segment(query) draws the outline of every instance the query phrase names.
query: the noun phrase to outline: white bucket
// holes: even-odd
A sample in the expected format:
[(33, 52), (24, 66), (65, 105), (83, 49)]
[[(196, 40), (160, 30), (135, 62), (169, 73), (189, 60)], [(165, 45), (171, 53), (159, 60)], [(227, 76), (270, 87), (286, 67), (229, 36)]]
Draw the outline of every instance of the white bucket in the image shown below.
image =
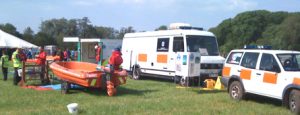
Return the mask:
[(77, 115), (78, 111), (78, 104), (76, 103), (70, 103), (72, 104), (68, 104), (67, 107), (70, 114)]

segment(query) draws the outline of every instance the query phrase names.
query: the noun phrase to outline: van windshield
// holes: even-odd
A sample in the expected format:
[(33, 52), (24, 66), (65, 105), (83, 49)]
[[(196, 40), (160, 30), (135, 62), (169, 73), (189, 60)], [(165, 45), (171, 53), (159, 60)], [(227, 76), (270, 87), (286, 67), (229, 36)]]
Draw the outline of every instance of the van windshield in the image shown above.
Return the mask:
[(200, 50), (201, 55), (208, 56), (215, 56), (219, 55), (217, 43), (216, 38), (212, 36), (206, 36), (192, 35), (188, 35), (186, 36), (187, 46), (187, 51), (190, 52), (199, 52)]

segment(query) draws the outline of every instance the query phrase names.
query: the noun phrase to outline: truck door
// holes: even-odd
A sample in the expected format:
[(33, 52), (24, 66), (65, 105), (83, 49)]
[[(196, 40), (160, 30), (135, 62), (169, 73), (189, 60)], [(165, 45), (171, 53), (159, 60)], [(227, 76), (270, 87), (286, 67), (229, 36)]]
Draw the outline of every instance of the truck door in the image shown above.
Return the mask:
[(260, 90), (256, 90), (261, 94), (271, 96), (277, 98), (281, 97), (282, 96), (282, 92), (284, 87), (279, 87), (281, 83), (282, 84), (287, 84), (283, 82), (286, 80), (284, 80), (286, 76), (283, 76), (281, 72), (280, 74), (280, 68), (275, 58), (272, 54), (263, 53), (261, 59), (259, 67), (259, 69), (256, 73), (257, 83), (258, 86), (260, 86)]
[[(164, 38), (158, 38), (157, 41), (157, 50), (156, 48), (157, 53), (151, 64), (153, 65), (154, 69), (164, 72), (164, 73), (168, 73), (169, 68), (168, 63), (169, 63), (168, 61), (170, 57), (169, 55), (170, 45), (169, 46), (170, 42), (170, 38), (166, 37)], [(166, 75), (168, 74), (164, 74)]]
[(172, 49), (169, 54), (170, 54), (170, 58), (168, 59), (170, 59), (168, 65), (171, 71), (175, 71), (176, 65), (175, 67), (176, 63), (175, 65), (176, 59), (177, 57), (180, 52), (184, 52), (184, 41), (183, 37), (174, 37), (173, 40), (172, 45)]
[(240, 74), (240, 78), (242, 79), (244, 85), (244, 89), (247, 91), (255, 92), (259, 86), (258, 84), (257, 86), (257, 78), (256, 76), (257, 70), (256, 68), (259, 55), (259, 53), (255, 52), (246, 52), (243, 57), (242, 60), (241, 65), (242, 67), (237, 70)]

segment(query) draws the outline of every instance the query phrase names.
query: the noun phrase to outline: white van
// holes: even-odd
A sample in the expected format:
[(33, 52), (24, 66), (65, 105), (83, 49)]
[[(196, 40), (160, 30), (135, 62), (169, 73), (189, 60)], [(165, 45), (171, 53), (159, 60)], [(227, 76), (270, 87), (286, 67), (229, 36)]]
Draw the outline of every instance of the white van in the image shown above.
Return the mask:
[(182, 85), (189, 85), (190, 79), (198, 81), (201, 73), (201, 77), (217, 77), (222, 68), (225, 59), (219, 55), (218, 47), (217, 42), (215, 36), (211, 32), (200, 30), (199, 28), (195, 28), (188, 26), (183, 27), (178, 27), (172, 30), (166, 30), (146, 32), (130, 33), (125, 34), (123, 41), (122, 47), (123, 61), (122, 67), (127, 70), (132, 72), (133, 79), (139, 79), (143, 75), (150, 75), (156, 77), (164, 76), (163, 77), (173, 78)]

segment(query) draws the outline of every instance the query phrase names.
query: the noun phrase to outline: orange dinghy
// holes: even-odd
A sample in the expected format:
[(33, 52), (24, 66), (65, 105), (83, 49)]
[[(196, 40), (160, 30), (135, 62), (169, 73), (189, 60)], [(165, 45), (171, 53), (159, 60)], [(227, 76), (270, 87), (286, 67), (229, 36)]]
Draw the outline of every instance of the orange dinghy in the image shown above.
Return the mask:
[[(55, 75), (63, 81), (62, 86), (62, 91), (66, 89), (66, 92), (63, 93), (67, 93), (67, 88), (68, 90), (70, 84), (77, 84), (86, 87), (101, 88), (109, 87), (107, 86), (107, 82), (113, 83), (114, 85), (113, 87), (107, 88), (110, 89), (116, 90), (115, 87), (122, 84), (125, 84), (126, 80), (127, 73), (123, 75), (124, 71), (117, 72), (117, 71), (112, 75), (110, 81), (103, 81), (103, 80), (107, 80), (102, 77), (106, 77), (104, 72), (96, 70), (97, 64), (90, 63), (84, 62), (76, 62), (72, 61), (70, 62), (53, 62), (53, 63), (49, 65)], [(113, 95), (117, 92), (115, 91), (114, 90), (114, 94), (109, 95), (111, 96)], [(121, 77), (123, 82), (119, 79)], [(121, 75), (121, 74), (118, 73), (122, 73), (122, 76), (118, 76)]]

